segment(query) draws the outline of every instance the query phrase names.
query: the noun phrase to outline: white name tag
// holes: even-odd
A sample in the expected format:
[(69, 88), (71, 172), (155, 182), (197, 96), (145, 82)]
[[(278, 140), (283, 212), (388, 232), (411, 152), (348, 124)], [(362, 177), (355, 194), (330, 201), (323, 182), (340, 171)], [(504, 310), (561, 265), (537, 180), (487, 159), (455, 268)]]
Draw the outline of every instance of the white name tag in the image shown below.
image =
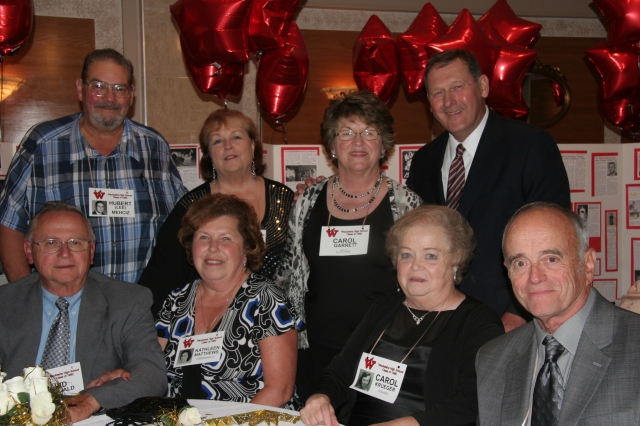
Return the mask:
[(180, 337), (176, 357), (174, 363), (175, 366), (185, 366), (206, 363), (218, 362), (222, 354), (222, 349), (225, 331), (217, 332), (185, 337)]
[(384, 358), (366, 353), (363, 353), (359, 363), (357, 373), (350, 388), (390, 403), (394, 403), (399, 394), (406, 370), (406, 364)]
[(357, 225), (355, 226), (339, 226), (331, 227), (323, 226), (321, 231), (320, 250), (319, 256), (341, 256), (362, 255), (367, 254), (370, 225)]
[(267, 230), (263, 229), (260, 229), (263, 240), (265, 243), (266, 245), (267, 237)]
[(80, 362), (75, 363), (46, 370), (50, 374), (55, 377), (62, 387), (64, 395), (75, 395), (84, 389), (84, 385)]
[(129, 190), (124, 190), (105, 188), (89, 188), (90, 212), (90, 217), (136, 217), (135, 206), (135, 191)]

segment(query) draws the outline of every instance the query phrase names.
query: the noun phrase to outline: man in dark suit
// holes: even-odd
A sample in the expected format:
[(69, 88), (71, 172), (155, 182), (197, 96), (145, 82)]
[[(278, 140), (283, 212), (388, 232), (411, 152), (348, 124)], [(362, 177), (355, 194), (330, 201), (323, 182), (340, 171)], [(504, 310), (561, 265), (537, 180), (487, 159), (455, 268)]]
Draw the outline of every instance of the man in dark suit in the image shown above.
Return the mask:
[(115, 280), (90, 270), (95, 250), (95, 237), (91, 224), (76, 207), (63, 202), (48, 202), (32, 220), (25, 235), (24, 249), (29, 263), (34, 265), (37, 272), (10, 284), (0, 287), (0, 364), (9, 377), (20, 375), (24, 367), (41, 364), (47, 369), (66, 366), (79, 361), (85, 392), (67, 400), (72, 422), (83, 420), (101, 408), (120, 407), (142, 396), (162, 396), (168, 388), (164, 356), (158, 343), (151, 313), (152, 295), (147, 288)]
[(588, 236), (585, 224), (575, 213), (550, 203), (533, 203), (520, 209), (507, 225), (504, 238), (504, 257), (516, 298), (535, 317), (533, 321), (484, 345), (477, 354), (476, 363), (479, 406), (478, 424), (485, 425), (640, 425), (640, 397), (637, 392), (640, 375), (637, 360), (640, 349), (640, 315), (616, 307), (603, 298), (592, 286), (596, 258), (595, 251), (588, 246)]
[[(524, 123), (505, 118), (487, 108), (485, 100), (489, 92), (489, 79), (482, 73), (475, 55), (463, 50), (453, 50), (434, 55), (429, 61), (425, 76), (428, 97), (432, 113), (447, 131), (419, 150), (413, 158), (407, 185), (427, 203), (445, 205), (456, 209), (468, 220), (474, 231), (477, 244), (473, 260), (460, 287), (463, 292), (485, 303), (501, 315), (507, 331), (525, 323), (513, 300), (507, 276), (502, 264), (501, 239), (505, 225), (513, 213), (523, 205), (536, 201), (550, 201), (570, 208), (570, 189), (564, 165), (555, 141), (546, 131)], [(459, 150), (461, 159), (456, 160)]]

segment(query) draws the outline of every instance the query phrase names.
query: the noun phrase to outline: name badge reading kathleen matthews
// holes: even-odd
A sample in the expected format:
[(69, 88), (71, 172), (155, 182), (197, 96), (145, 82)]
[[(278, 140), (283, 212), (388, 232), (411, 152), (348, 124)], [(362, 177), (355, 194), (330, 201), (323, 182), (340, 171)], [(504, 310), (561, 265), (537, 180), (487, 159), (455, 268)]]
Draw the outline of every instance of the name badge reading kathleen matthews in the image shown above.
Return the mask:
[(350, 388), (376, 398), (390, 403), (394, 403), (399, 394), (400, 389), (406, 372), (406, 364), (384, 358), (366, 353), (363, 353), (360, 360), (354, 381)]
[(183, 337), (179, 339), (174, 366), (185, 366), (198, 364), (218, 362), (221, 359), (223, 343), (225, 332), (223, 331)]
[(320, 250), (319, 256), (341, 256), (362, 255), (367, 254), (370, 225), (356, 225), (354, 226), (337, 226), (333, 227), (323, 226), (321, 231)]

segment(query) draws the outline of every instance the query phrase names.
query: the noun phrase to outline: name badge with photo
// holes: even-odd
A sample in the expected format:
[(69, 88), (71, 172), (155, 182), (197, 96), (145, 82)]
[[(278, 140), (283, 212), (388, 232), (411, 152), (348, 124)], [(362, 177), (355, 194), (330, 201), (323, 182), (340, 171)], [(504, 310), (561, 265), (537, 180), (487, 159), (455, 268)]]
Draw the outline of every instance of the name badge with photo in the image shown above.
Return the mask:
[(68, 365), (52, 368), (46, 371), (54, 377), (55, 377), (62, 387), (64, 395), (75, 395), (84, 390), (84, 385), (80, 362), (76, 362)]
[(323, 226), (321, 231), (320, 248), (319, 256), (341, 256), (362, 255), (367, 254), (370, 229), (369, 225), (357, 225), (353, 226)]
[(184, 366), (217, 362), (221, 359), (222, 353), (222, 349), (225, 331), (210, 333), (192, 336), (181, 337), (178, 343), (178, 347), (174, 364), (176, 366)]
[(106, 188), (89, 188), (90, 217), (136, 217), (135, 204), (135, 191)]
[(376, 398), (390, 403), (394, 403), (398, 396), (406, 371), (406, 364), (384, 358), (363, 352), (354, 381), (350, 388)]

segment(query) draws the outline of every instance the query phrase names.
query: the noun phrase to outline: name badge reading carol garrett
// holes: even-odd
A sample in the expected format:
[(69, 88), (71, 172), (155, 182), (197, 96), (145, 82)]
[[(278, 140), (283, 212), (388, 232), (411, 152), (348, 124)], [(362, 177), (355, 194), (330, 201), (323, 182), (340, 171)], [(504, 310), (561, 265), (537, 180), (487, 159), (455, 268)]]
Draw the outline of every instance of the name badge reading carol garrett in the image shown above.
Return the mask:
[(135, 204), (135, 191), (131, 190), (125, 190), (106, 188), (89, 188), (90, 217), (136, 217)]
[(327, 226), (323, 226), (321, 231), (320, 248), (319, 256), (341, 256), (362, 255), (367, 254), (368, 244), (370, 229), (370, 225), (357, 225), (353, 226), (337, 226), (333, 227)]
[(350, 388), (376, 398), (390, 403), (394, 403), (398, 396), (404, 377), (406, 370), (406, 364), (384, 358), (366, 353), (363, 353), (360, 361), (358, 365), (357, 373)]
[(64, 395), (75, 395), (84, 390), (84, 385), (80, 362), (75, 363), (46, 370), (50, 374), (59, 382), (63, 389)]
[(178, 343), (178, 347), (174, 364), (176, 366), (184, 366), (217, 362), (221, 359), (223, 342), (225, 331), (210, 333), (192, 336), (181, 337)]

